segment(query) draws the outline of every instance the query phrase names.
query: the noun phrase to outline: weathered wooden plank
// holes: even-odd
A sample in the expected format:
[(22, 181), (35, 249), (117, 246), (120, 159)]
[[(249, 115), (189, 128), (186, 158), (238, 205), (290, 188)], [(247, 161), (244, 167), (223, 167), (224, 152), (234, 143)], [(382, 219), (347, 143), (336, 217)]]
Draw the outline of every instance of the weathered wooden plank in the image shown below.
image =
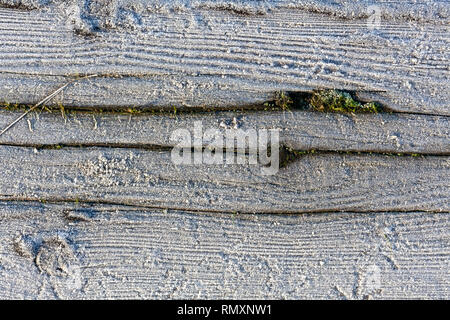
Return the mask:
[(1, 202), (0, 210), (0, 298), (92, 298), (170, 298), (299, 299), (303, 298), (330, 299), (448, 299), (450, 283), (450, 216), (446, 213), (437, 214), (423, 213), (343, 213), (312, 215), (257, 215), (195, 214), (177, 211), (148, 210), (126, 207), (63, 204), (57, 205), (29, 203)]
[[(449, 52), (449, 3), (436, 1), (396, 2), (296, 1), (181, 1), (68, 1), (0, 0), (0, 31), (0, 100), (33, 104), (78, 73), (101, 73), (100, 77), (73, 85), (54, 102), (77, 107), (139, 106), (150, 107), (192, 106), (231, 107), (268, 101), (275, 91), (305, 91), (324, 86), (358, 91), (360, 97), (385, 103), (391, 110), (435, 115), (382, 114), (372, 115), (346, 115), (299, 112), (231, 112), (167, 115), (69, 114), (66, 119), (50, 114), (33, 114), (0, 138), (0, 144), (22, 145), (22, 147), (1, 146), (0, 199), (54, 201), (62, 204), (8, 201), (0, 203), (0, 298), (15, 298), (433, 298), (448, 299), (450, 283), (449, 172)], [(247, 165), (175, 166), (166, 149), (174, 145), (168, 138), (175, 129), (191, 128), (197, 119), (207, 128), (228, 129), (280, 128), (283, 145), (298, 150), (319, 150), (424, 153), (424, 157), (322, 153), (299, 156), (273, 176), (261, 176), (261, 167)], [(119, 148), (89, 148), (35, 149), (25, 145), (111, 145)], [(371, 31), (366, 6), (376, 4), (381, 11), (381, 25)], [(332, 211), (352, 211), (314, 215), (232, 215), (228, 212), (263, 213), (327, 212)], [(14, 120), (18, 113), (0, 112), (0, 127)], [(416, 210), (446, 212), (433, 215)], [(149, 146), (166, 151), (143, 150)], [(177, 210), (206, 211), (197, 214)], [(106, 203), (135, 205), (126, 207)]]
[(450, 197), (450, 162), (447, 156), (402, 156), (339, 154), (334, 153), (302, 155), (277, 172), (275, 167), (274, 175), (263, 175), (263, 168), (258, 164), (175, 165), (172, 161), (170, 152), (132, 149), (88, 148), (37, 149), (31, 148), (1, 146), (2, 170), (0, 182), (0, 199), (31, 199), (45, 201), (62, 200), (97, 202), (107, 202), (155, 207), (211, 211), (287, 213), (332, 211), (449, 211)]
[[(54, 1), (55, 5), (32, 11), (0, 9), (0, 99), (11, 102), (30, 103), (36, 102), (67, 80), (66, 75), (99, 73), (110, 77), (92, 79), (70, 87), (59, 99), (63, 104), (73, 106), (126, 106), (130, 105), (168, 107), (174, 105), (192, 106), (231, 107), (264, 102), (271, 98), (275, 91), (307, 91), (319, 87), (336, 88), (359, 91), (361, 98), (380, 101), (396, 111), (449, 115), (449, 55), (448, 2), (426, 1), (413, 5), (401, 2), (388, 4), (371, 1), (363, 4), (323, 1), (312, 2), (284, 1), (257, 2), (253, 1), (212, 3), (206, 2), (175, 4), (169, 1), (155, 7), (153, 1), (143, 1), (142, 5), (132, 5), (131, 1), (112, 1), (106, 6), (96, 6), (96, 1), (88, 1), (82, 6), (76, 2), (70, 6), (65, 2)], [(367, 6), (377, 4), (382, 10), (380, 25), (373, 30), (368, 19)]]
[[(159, 114), (109, 114), (67, 113), (63, 116), (59, 113), (34, 113), (0, 137), (0, 144), (27, 145), (95, 145), (128, 146), (133, 145), (174, 147), (179, 141), (169, 139), (174, 131), (181, 128), (188, 129), (192, 134), (196, 121), (200, 121), (204, 129), (214, 129), (224, 134), (226, 130), (239, 130), (280, 129), (280, 141), (284, 146), (297, 150), (321, 150), (382, 152), (395, 153), (450, 154), (450, 118), (445, 116), (410, 115), (404, 114), (365, 114), (351, 115), (315, 113), (294, 110), (283, 112), (235, 112)], [(0, 111), (0, 128), (4, 128), (20, 116), (19, 112)], [(205, 139), (203, 145), (220, 147), (215, 142)]]

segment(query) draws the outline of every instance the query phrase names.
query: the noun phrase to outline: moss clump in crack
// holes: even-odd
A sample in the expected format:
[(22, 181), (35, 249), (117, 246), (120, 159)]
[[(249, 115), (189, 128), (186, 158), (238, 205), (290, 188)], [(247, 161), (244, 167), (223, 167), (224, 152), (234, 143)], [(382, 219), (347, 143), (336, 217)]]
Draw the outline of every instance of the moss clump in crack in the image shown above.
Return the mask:
[(0, 105), (1, 106), (3, 110), (10, 111), (20, 111), (25, 110), (25, 107), (22, 105), (16, 103), (14, 104), (7, 102), (2, 102)]
[(275, 94), (275, 98), (274, 102), (275, 106), (283, 110), (289, 110), (293, 103), (293, 100), (284, 92), (278, 92)]
[[(293, 101), (291, 97), (286, 93), (282, 91), (280, 91), (275, 93), (274, 98), (272, 101), (264, 103), (264, 106), (272, 109), (273, 110), (281, 109), (282, 110), (290, 110), (291, 106), (293, 105)], [(267, 108), (263, 109), (267, 111)]]
[(353, 98), (351, 94), (343, 91), (335, 90), (318, 90), (313, 92), (309, 98), (309, 103), (312, 108), (317, 111), (322, 112), (356, 113), (377, 113), (380, 111), (380, 107), (376, 102), (362, 103), (357, 101)]

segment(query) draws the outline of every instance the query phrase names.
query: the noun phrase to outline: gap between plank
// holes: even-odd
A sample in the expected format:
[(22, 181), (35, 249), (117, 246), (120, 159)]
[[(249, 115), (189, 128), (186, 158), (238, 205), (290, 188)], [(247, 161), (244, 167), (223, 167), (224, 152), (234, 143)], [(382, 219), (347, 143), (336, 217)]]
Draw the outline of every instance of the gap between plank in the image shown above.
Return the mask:
[[(55, 198), (41, 199), (22, 197), (5, 197), (0, 195), (0, 202), (47, 204), (58, 204), (93, 205), (108, 205), (121, 206), (137, 210), (148, 209), (182, 211), (194, 214), (211, 214), (224, 213), (233, 214), (233, 216), (272, 215), (297, 215), (335, 213), (358, 213), (362, 214), (381, 213), (428, 213), (433, 214), (450, 213), (446, 211), (430, 210), (422, 210), (418, 209), (414, 210), (390, 210), (386, 209), (368, 210), (356, 210), (352, 209), (338, 210), (329, 209), (325, 210), (308, 210), (295, 212), (289, 211), (276, 211), (270, 212), (266, 211), (258, 213), (248, 212), (238, 212), (230, 210), (210, 210), (175, 207), (169, 207), (146, 205), (133, 204), (124, 202), (116, 201), (93, 200), (62, 198)], [(84, 207), (80, 207), (82, 210)]]
[[(87, 148), (131, 149), (166, 152), (169, 152), (175, 147), (170, 145), (144, 144), (105, 143), (82, 143), (46, 144), (29, 144), (7, 143), (0, 143), (0, 146), (16, 147), (23, 148), (34, 148), (38, 150), (59, 150), (65, 148)], [(450, 156), (449, 152), (424, 153), (418, 152), (382, 152), (374, 150), (356, 151), (347, 151), (327, 149), (295, 149), (289, 148), (283, 144), (280, 144), (280, 155), (288, 156), (294, 160), (301, 157), (305, 154), (348, 154), (371, 155), (382, 155), (398, 157), (403, 157), (412, 156), (410, 157), (421, 156), (446, 157)], [(236, 147), (233, 154), (242, 154)], [(196, 151), (193, 146), (190, 151)], [(226, 149), (222, 149), (222, 150), (225, 155)], [(203, 147), (201, 151), (208, 149)], [(243, 154), (247, 155), (250, 153), (246, 152)], [(300, 152), (302, 154), (296, 154), (296, 152)]]

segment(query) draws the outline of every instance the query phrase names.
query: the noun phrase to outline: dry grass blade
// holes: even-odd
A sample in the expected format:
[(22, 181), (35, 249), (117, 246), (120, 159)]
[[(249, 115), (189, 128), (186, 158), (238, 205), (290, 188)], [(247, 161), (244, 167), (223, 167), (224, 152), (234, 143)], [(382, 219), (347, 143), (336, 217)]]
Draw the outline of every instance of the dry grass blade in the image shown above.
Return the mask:
[(28, 114), (40, 106), (46, 103), (52, 99), (61, 92), (68, 86), (73, 83), (80, 80), (95, 77), (98, 75), (89, 75), (69, 82), (60, 87), (45, 98), (32, 107), (15, 120), (11, 123), (4, 129), (0, 132), (0, 136), (2, 135), (10, 129)]

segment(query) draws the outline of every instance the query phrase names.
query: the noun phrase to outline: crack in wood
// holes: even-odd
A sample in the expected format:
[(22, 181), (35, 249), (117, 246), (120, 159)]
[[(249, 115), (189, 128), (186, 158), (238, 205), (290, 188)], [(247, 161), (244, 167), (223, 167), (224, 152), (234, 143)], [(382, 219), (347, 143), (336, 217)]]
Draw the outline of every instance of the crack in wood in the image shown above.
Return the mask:
[[(0, 202), (9, 203), (40, 204), (40, 205), (65, 204), (78, 206), (89, 205), (89, 206), (102, 205), (120, 206), (129, 210), (135, 210), (154, 209), (166, 211), (181, 211), (193, 214), (215, 214), (222, 213), (231, 214), (237, 218), (243, 218), (254, 216), (255, 213), (250, 212), (221, 209), (220, 210), (206, 209), (196, 209), (180, 207), (149, 205), (144, 205), (119, 201), (89, 200), (78, 198), (60, 198), (54, 197), (42, 199), (21, 197), (5, 197), (0, 194)], [(376, 213), (416, 213), (420, 212), (434, 214), (450, 213), (450, 211), (434, 210), (393, 210), (389, 209), (363, 210), (365, 211), (352, 209), (340, 210), (326, 209), (324, 210), (313, 210), (293, 212), (294, 211), (273, 211), (275, 212), (266, 211), (257, 213), (258, 216), (285, 215), (304, 215), (330, 213), (363, 213), (367, 214)], [(63, 212), (67, 220), (75, 222), (93, 222), (92, 217), (86, 217), (85, 213), (79, 214), (78, 209)], [(87, 212), (92, 211), (92, 209), (80, 209)]]

